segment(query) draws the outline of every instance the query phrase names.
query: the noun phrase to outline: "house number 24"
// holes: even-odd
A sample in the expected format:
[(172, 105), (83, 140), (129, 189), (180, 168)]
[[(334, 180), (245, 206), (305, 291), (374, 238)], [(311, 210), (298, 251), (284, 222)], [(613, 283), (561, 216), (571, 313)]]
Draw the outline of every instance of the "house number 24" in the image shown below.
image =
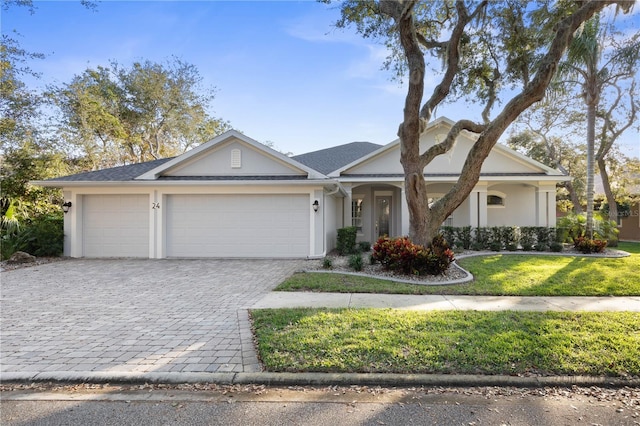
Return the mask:
[(160, 203), (155, 202), (153, 203), (152, 204), (152, 208), (153, 210), (160, 209)]

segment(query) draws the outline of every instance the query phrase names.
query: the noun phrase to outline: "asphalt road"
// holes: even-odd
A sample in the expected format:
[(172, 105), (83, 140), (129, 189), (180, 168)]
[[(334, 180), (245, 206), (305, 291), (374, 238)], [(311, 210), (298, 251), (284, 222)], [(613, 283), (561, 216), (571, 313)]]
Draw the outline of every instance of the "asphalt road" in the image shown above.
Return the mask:
[(77, 386), (64, 389), (9, 390), (1, 393), (0, 424), (7, 426), (28, 425), (258, 425), (411, 425), (640, 425), (640, 389), (628, 388), (613, 390), (594, 388), (556, 389), (475, 388), (391, 389), (360, 387), (300, 388), (284, 389), (259, 386), (219, 387), (215, 389), (138, 387), (100, 387), (92, 389)]

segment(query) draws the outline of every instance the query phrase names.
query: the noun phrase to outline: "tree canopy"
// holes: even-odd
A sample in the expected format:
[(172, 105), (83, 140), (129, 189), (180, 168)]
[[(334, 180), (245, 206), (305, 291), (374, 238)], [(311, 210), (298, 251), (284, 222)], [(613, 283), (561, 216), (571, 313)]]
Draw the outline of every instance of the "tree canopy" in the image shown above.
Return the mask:
[[(442, 0), (438, 1), (368, 1), (348, 0), (340, 3), (341, 18), (337, 23), (338, 28), (352, 24), (363, 37), (376, 37), (388, 46), (391, 53), (386, 65), (407, 78), (407, 89), (403, 119), (398, 132), (401, 143), (401, 161), (405, 176), (405, 191), (410, 217), (410, 237), (417, 243), (428, 244), (436, 234), (440, 225), (467, 197), (478, 181), (482, 164), (506, 128), (524, 111), (542, 99), (576, 31), (595, 14), (614, 3), (627, 12), (633, 5), (634, 1), (542, 1), (532, 5), (525, 0), (487, 1)], [(423, 171), (434, 158), (449, 151), (462, 130), (477, 134), (477, 139), (470, 151), (459, 177), (448, 193), (430, 206)], [(420, 153), (419, 139), (439, 105), (460, 97), (479, 102), (483, 108), (481, 123), (466, 118), (458, 120), (443, 140)], [(425, 79), (427, 75), (437, 82), (430, 94), (425, 94)], [(431, 58), (439, 66), (427, 71), (425, 57)], [(494, 113), (499, 103), (503, 108)]]
[(148, 61), (134, 63), (131, 67), (124, 67), (114, 61), (107, 67), (90, 68), (73, 78), (71, 82), (50, 89), (48, 96), (52, 103), (59, 108), (60, 116), (58, 131), (61, 138), (84, 154), (94, 169), (138, 162), (174, 156), (202, 143), (227, 130), (230, 125), (225, 121), (211, 116), (208, 112), (215, 90), (202, 87), (202, 78), (195, 66), (174, 58), (165, 65)]

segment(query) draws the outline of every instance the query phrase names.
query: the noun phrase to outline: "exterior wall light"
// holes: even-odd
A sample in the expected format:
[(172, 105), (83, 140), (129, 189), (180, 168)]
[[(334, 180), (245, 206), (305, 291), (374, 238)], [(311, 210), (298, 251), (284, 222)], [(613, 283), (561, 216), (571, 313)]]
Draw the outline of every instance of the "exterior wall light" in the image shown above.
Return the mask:
[(314, 212), (317, 212), (319, 208), (319, 204), (318, 200), (315, 200), (313, 204), (312, 205)]
[(64, 212), (66, 214), (72, 206), (72, 202), (70, 201), (68, 201), (62, 204), (63, 213)]

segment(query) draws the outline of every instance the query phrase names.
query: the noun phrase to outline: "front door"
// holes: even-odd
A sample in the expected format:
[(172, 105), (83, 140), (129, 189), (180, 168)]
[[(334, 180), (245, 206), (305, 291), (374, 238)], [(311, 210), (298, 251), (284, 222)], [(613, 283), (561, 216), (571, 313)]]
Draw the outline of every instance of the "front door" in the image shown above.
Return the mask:
[(384, 236), (390, 236), (391, 200), (391, 196), (375, 196), (375, 234), (377, 238)]

